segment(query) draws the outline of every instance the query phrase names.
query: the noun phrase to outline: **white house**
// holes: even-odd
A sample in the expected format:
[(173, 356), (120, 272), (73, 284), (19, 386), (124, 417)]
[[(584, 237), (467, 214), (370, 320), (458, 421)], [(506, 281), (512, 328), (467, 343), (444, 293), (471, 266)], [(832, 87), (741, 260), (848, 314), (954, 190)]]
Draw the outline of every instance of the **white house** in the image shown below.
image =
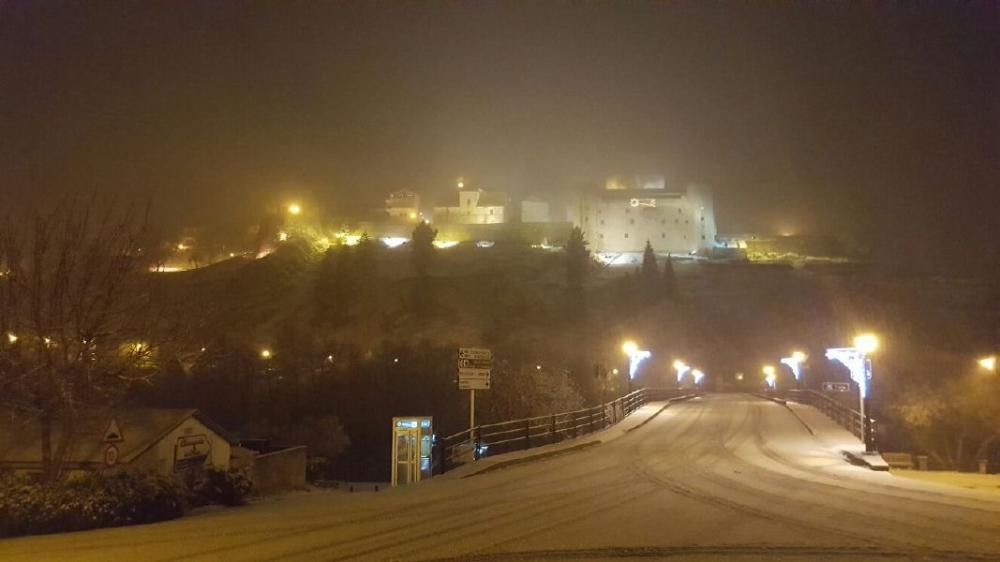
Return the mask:
[(708, 191), (694, 184), (680, 189), (667, 185), (663, 178), (655, 177), (615, 178), (609, 179), (602, 191), (584, 195), (570, 212), (573, 222), (581, 228), (592, 250), (596, 252), (642, 252), (648, 240), (657, 253), (685, 254), (702, 252), (714, 248), (716, 229), (712, 201)]
[(508, 205), (509, 199), (506, 193), (467, 189), (463, 189), (458, 192), (458, 206), (434, 207), (433, 214), (434, 222), (442, 224), (499, 224), (505, 222), (505, 211)]
[[(170, 409), (137, 408), (118, 410), (104, 414), (90, 414), (78, 420), (68, 440), (69, 445), (62, 467), (69, 471), (117, 470), (122, 468), (148, 470), (167, 475), (184, 472), (199, 467), (229, 468), (234, 441), (222, 428), (194, 409)], [(36, 417), (4, 410), (0, 424), (0, 469), (10, 469), (19, 472), (39, 472), (42, 468), (42, 451), (39, 425)], [(61, 424), (54, 424), (52, 437), (53, 449), (67, 436)]]

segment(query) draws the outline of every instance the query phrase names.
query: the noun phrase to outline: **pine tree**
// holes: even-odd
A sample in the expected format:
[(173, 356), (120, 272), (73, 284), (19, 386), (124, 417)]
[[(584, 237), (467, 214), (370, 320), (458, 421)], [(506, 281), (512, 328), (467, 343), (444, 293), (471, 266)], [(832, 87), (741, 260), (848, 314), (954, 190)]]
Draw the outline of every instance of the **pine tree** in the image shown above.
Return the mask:
[(640, 288), (644, 303), (649, 304), (654, 303), (659, 300), (662, 295), (662, 288), (655, 253), (649, 241), (647, 241), (643, 255), (643, 260), (639, 275), (640, 275)]
[(567, 270), (566, 268), (567, 282), (567, 286), (571, 289), (582, 289), (588, 273), (590, 258), (590, 253), (580, 227), (576, 226), (571, 231), (569, 238), (565, 247)]
[(672, 258), (669, 253), (663, 267), (663, 287), (666, 298), (671, 299), (675, 298), (677, 281), (672, 263)]
[(438, 231), (432, 228), (425, 220), (416, 226), (412, 234), (411, 249), (414, 268), (419, 277), (425, 277), (428, 273), (435, 249), (433, 245), (433, 242), (437, 235)]

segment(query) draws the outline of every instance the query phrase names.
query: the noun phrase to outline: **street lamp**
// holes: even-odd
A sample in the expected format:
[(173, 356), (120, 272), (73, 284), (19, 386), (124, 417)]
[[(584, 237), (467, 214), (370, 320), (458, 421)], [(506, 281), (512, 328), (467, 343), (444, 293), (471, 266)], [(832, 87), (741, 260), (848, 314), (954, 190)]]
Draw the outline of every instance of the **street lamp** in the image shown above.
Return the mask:
[(795, 351), (788, 357), (783, 358), (779, 361), (790, 368), (797, 383), (801, 381), (802, 367), (807, 358), (806, 354), (800, 351)]
[(776, 372), (775, 368), (771, 365), (765, 365), (762, 370), (765, 375), (765, 380), (770, 390), (775, 390), (776, 386)]
[(827, 349), (826, 354), (827, 359), (838, 361), (848, 368), (852, 380), (858, 384), (859, 390), (859, 410), (862, 438), (865, 444), (865, 453), (875, 453), (875, 436), (870, 427), (866, 414), (868, 395), (870, 390), (869, 384), (872, 374), (871, 360), (869, 354), (873, 353), (879, 348), (879, 340), (874, 334), (861, 334), (854, 339), (854, 347), (838, 348)]
[(995, 355), (992, 355), (981, 358), (977, 361), (978, 365), (983, 369), (991, 372), (995, 372), (997, 365), (997, 359)]
[(704, 376), (703, 372), (697, 369), (693, 369), (692, 373), (694, 380), (695, 385), (701, 384), (700, 383)]
[(692, 368), (686, 364), (682, 361), (678, 359), (673, 362), (673, 367), (677, 373), (677, 382), (680, 386), (683, 376)]
[(297, 203), (292, 203), (288, 204), (287, 209), (288, 213), (294, 216), (301, 214), (302, 210), (301, 206)]
[(641, 350), (633, 340), (628, 340), (623, 343), (622, 348), (623, 353), (629, 358), (628, 377), (628, 381), (629, 393), (632, 389), (632, 380), (636, 373), (640, 363), (652, 355), (648, 350)]

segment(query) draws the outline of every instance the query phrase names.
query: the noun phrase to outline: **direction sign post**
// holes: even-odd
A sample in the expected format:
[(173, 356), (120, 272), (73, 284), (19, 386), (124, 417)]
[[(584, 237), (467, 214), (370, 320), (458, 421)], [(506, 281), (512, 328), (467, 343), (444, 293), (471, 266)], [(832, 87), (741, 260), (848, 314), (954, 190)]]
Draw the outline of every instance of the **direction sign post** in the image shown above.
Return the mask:
[[(458, 385), (460, 390), (470, 390), (470, 419), (469, 423), (470, 431), (474, 431), (475, 425), (475, 396), (476, 390), (489, 390), (491, 381), (491, 371), (493, 359), (491, 350), (479, 348), (459, 348), (457, 364), (458, 374)], [(474, 441), (475, 436), (470, 433), (470, 437)]]

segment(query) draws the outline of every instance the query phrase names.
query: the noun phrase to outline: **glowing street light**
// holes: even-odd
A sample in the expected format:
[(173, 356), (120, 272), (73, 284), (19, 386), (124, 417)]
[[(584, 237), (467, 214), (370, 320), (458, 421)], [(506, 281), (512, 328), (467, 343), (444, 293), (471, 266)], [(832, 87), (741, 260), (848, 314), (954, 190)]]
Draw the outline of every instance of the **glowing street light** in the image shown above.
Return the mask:
[(651, 357), (651, 351), (639, 349), (637, 342), (630, 340), (623, 342), (622, 349), (623, 353), (628, 357), (629, 361), (628, 376), (629, 389), (631, 392), (631, 381), (635, 376), (639, 366), (642, 361)]
[(770, 390), (774, 390), (776, 387), (776, 370), (774, 366), (770, 365), (765, 365), (762, 369), (762, 371), (765, 375), (765, 380)]
[(297, 203), (293, 202), (287, 206), (287, 210), (290, 215), (296, 216), (301, 214), (302, 210), (301, 206)]
[(698, 369), (694, 369), (693, 371), (692, 369), (692, 375), (694, 379), (694, 384), (698, 385), (704, 377), (704, 373)]
[(872, 334), (864, 334), (857, 336), (854, 340), (854, 347), (864, 354), (871, 354), (878, 350), (879, 344), (878, 338)]
[(865, 412), (872, 372), (871, 360), (869, 355), (877, 350), (879, 346), (879, 339), (874, 334), (861, 334), (854, 339), (855, 347), (837, 348), (831, 348), (826, 351), (827, 359), (838, 361), (848, 369), (852, 380), (858, 384), (859, 390), (859, 413), (862, 438), (865, 444), (866, 453), (875, 452), (874, 433), (869, 426), (867, 417)]
[(674, 361), (672, 365), (675, 370), (677, 374), (677, 383), (680, 384), (683, 377), (687, 372), (691, 370), (691, 367), (689, 366), (680, 359)]
[(17, 335), (12, 332), (8, 332), (7, 334), (7, 338), (9, 342), (9, 343), (13, 344), (17, 342), (19, 338), (18, 337)]
[(272, 354), (271, 350), (265, 348), (260, 351), (260, 358), (264, 360), (268, 360), (272, 358)]
[(980, 367), (988, 371), (995, 372), (997, 367), (997, 359), (995, 355), (991, 355), (979, 359), (977, 362)]
[(805, 353), (798, 351), (794, 351), (791, 356), (780, 359), (780, 362), (790, 368), (797, 382), (801, 381), (802, 367), (803, 363), (806, 361), (807, 357)]

